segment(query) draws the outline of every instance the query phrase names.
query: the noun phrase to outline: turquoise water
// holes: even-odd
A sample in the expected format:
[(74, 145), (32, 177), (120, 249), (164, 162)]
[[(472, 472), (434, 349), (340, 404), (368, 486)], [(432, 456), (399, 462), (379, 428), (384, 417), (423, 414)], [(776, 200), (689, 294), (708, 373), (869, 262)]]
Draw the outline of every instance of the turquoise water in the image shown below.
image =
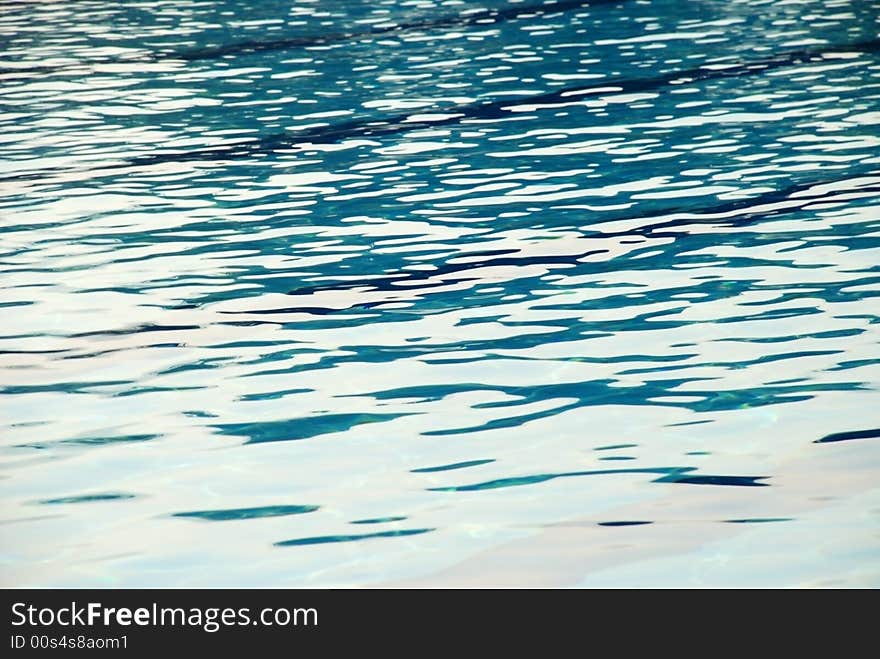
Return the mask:
[(16, 586), (880, 586), (880, 348), (880, 3), (863, 1), (567, 1), (130, 1), (0, 2), (0, 450), (2, 454), (0, 584)]

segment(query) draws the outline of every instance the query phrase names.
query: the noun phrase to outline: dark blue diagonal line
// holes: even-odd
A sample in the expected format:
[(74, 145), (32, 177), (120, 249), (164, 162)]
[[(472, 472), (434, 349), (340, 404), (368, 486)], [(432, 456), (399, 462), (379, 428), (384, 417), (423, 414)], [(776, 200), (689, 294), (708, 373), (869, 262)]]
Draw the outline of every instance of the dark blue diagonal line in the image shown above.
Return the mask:
[(435, 119), (419, 119), (429, 110), (423, 109), (416, 114), (404, 113), (383, 117), (368, 117), (299, 131), (272, 134), (247, 143), (203, 149), (156, 154), (134, 158), (126, 162), (130, 166), (143, 166), (163, 163), (217, 158), (230, 159), (249, 157), (310, 144), (332, 143), (347, 139), (366, 139), (416, 130), (458, 124), (464, 121), (487, 121), (511, 116), (515, 107), (575, 102), (586, 97), (647, 91), (673, 84), (683, 84), (763, 73), (784, 67), (824, 61), (825, 55), (842, 52), (876, 53), (880, 48), (880, 39), (845, 45), (828, 46), (811, 50), (799, 50), (758, 59), (733, 63), (709, 64), (663, 74), (649, 78), (611, 78), (592, 85), (566, 87), (552, 92), (516, 98), (465, 104), (436, 110), (441, 116)]
[(191, 50), (162, 53), (154, 57), (165, 59), (181, 59), (190, 61), (248, 54), (328, 45), (336, 43), (392, 34), (427, 31), (451, 27), (465, 27), (475, 25), (490, 25), (523, 18), (541, 17), (550, 14), (570, 11), (586, 7), (623, 2), (625, 0), (558, 0), (527, 5), (510, 6), (498, 9), (482, 9), (434, 18), (423, 18), (373, 26), (366, 29), (343, 31), (318, 35), (296, 37), (266, 41), (252, 40)]

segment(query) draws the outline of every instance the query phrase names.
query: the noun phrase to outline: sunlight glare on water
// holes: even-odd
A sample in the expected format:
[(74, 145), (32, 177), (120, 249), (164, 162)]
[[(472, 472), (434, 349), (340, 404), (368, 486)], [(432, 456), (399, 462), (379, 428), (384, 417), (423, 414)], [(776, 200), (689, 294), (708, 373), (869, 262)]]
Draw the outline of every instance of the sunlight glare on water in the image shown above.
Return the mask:
[(15, 1), (0, 2), (0, 440), (3, 497), (0, 583), (9, 586), (880, 586), (880, 429), (878, 324), (880, 320), (880, 3), (867, 0), (649, 0), (297, 0)]

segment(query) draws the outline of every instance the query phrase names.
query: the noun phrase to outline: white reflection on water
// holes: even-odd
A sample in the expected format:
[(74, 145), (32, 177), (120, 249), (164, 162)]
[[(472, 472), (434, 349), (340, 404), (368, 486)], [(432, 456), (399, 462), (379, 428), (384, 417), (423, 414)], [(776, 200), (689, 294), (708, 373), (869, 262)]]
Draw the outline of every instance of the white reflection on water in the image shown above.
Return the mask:
[(823, 436), (880, 428), (877, 404), (878, 69), (874, 3), (855, 13), (847, 3), (594, 3), (528, 19), (518, 10), (471, 22), (446, 4), (344, 3), (260, 4), (244, 16), (236, 3), (107, 3), (94, 0), (74, 15), (63, 3), (0, 12), (0, 150), (0, 307), (0, 411), (2, 582), (7, 585), (348, 586), (352, 585), (755, 586), (878, 585), (877, 437), (869, 432), (817, 445)]

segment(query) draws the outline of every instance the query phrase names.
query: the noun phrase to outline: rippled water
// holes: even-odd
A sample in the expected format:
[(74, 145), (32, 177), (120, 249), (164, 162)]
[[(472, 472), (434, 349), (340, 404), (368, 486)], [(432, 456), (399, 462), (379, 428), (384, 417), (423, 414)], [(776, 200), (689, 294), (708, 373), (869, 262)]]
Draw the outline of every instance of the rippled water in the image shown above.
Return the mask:
[(82, 0), (0, 3), (0, 425), (3, 585), (319, 586), (380, 585), (717, 586), (880, 585), (880, 406), (877, 393), (880, 273), (880, 3), (867, 1), (619, 0), (342, 1)]

